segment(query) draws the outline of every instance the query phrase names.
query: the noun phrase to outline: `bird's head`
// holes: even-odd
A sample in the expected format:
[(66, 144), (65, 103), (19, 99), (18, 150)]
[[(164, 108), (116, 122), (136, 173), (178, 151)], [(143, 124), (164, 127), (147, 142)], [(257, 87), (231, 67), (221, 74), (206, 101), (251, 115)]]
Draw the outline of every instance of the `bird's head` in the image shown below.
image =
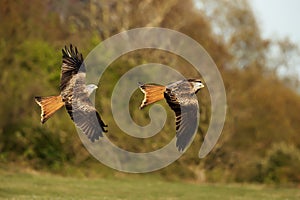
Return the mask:
[(194, 92), (197, 93), (200, 89), (204, 87), (204, 85), (200, 79), (188, 79), (188, 81), (192, 84)]
[(88, 92), (88, 96), (90, 96), (93, 91), (98, 88), (98, 86), (94, 84), (90, 84), (86, 86), (87, 92)]

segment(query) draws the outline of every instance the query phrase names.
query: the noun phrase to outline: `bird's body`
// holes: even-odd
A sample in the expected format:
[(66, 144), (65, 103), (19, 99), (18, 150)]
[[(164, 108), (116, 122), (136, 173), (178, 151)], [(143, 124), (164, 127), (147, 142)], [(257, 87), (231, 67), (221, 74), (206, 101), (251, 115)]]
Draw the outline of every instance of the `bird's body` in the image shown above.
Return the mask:
[(98, 87), (94, 84), (86, 85), (85, 81), (86, 71), (82, 55), (78, 51), (76, 47), (74, 49), (71, 44), (69, 50), (66, 46), (62, 51), (63, 57), (63, 62), (61, 70), (61, 75), (60, 88), (61, 92), (59, 96), (43, 97), (35, 97), (36, 102), (41, 106), (41, 122), (44, 123), (59, 109), (64, 106), (65, 106), (71, 118), (79, 129), (85, 133), (90, 140), (94, 141), (98, 139), (103, 136), (103, 132), (108, 132), (105, 129), (106, 126), (95, 108), (89, 98), (90, 94)]
[(141, 90), (145, 95), (144, 99), (140, 107), (141, 109), (148, 105), (165, 98), (168, 104), (175, 113), (176, 117), (176, 134), (177, 140), (176, 145), (179, 151), (183, 151), (190, 142), (194, 134), (198, 124), (197, 122), (198, 104), (198, 99), (194, 96), (200, 89), (204, 87), (203, 83), (198, 79), (189, 79), (187, 80), (182, 80), (169, 84), (165, 86), (154, 84), (142, 84), (139, 86)]

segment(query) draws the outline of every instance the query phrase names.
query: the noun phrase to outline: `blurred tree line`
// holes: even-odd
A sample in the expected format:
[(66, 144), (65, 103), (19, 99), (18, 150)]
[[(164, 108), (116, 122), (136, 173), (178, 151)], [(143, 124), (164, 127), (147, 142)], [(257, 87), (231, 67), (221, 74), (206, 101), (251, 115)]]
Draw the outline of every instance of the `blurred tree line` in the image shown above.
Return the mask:
[[(48, 170), (59, 173), (76, 173), (88, 175), (94, 172), (101, 175), (117, 173), (96, 162), (83, 146), (69, 117), (63, 109), (44, 125), (40, 125), (40, 111), (34, 100), (34, 96), (58, 94), (61, 60), (61, 48), (71, 43), (77, 46), (85, 57), (99, 42), (121, 31), (139, 27), (152, 26), (170, 28), (186, 34), (201, 44), (211, 56), (221, 72), (226, 87), (228, 106), (226, 122), (222, 135), (214, 149), (205, 159), (199, 160), (197, 154), (208, 126), (210, 115), (210, 104), (209, 95), (206, 89), (198, 95), (201, 106), (201, 115), (199, 131), (191, 146), (181, 158), (171, 165), (153, 174), (158, 174), (169, 179), (188, 179), (197, 181), (222, 182), (230, 181), (272, 183), (300, 183), (299, 169), (300, 163), (300, 137), (298, 136), (300, 128), (300, 103), (298, 78), (289, 74), (281, 75), (282, 69), (290, 69), (294, 67), (290, 61), (292, 57), (299, 56), (299, 48), (287, 39), (276, 41), (269, 39), (263, 39), (253, 13), (246, 0), (227, 1), (223, 0), (198, 0), (196, 6), (194, 1), (164, 0), (150, 0), (96, 1), (88, 0), (44, 1), (34, 0), (27, 2), (19, 0), (14, 1), (2, 0), (0, 4), (0, 56), (1, 62), (0, 85), (2, 89), (0, 97), (0, 160), (2, 167), (13, 163), (40, 170)], [(172, 111), (168, 111), (169, 119), (161, 133), (149, 139), (141, 139), (131, 138), (119, 130), (113, 119), (109, 106), (112, 89), (120, 77), (127, 71), (139, 64), (154, 62), (170, 65), (186, 76), (194, 77), (196, 72), (178, 66), (189, 65), (182, 59), (164, 52), (152, 50), (142, 50), (120, 57), (104, 74), (100, 83), (108, 83), (97, 91), (96, 104), (106, 121), (110, 126), (108, 137), (122, 148), (137, 152), (146, 152), (162, 147), (173, 137), (175, 132)], [(130, 110), (133, 118), (138, 124), (145, 125), (149, 122), (148, 112), (137, 110), (143, 95), (136, 91), (132, 98)]]

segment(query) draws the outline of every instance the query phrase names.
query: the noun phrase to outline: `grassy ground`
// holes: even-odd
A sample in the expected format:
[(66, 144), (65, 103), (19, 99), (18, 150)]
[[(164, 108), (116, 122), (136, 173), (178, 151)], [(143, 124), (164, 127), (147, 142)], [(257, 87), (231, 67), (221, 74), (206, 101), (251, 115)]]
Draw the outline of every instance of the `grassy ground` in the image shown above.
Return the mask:
[(188, 183), (170, 182), (147, 176), (122, 177), (112, 178), (102, 178), (92, 179), (55, 176), (47, 174), (9, 173), (0, 173), (0, 199), (93, 199), (97, 200), (124, 199), (133, 200), (137, 199), (158, 200), (156, 199), (168, 200), (187, 199), (191, 200), (195, 199), (208, 200), (248, 200), (252, 199), (269, 200), (277, 200), (275, 199), (285, 200), (300, 199), (300, 190), (296, 188), (279, 188), (255, 185), (228, 185), (224, 184), (212, 185), (201, 185)]

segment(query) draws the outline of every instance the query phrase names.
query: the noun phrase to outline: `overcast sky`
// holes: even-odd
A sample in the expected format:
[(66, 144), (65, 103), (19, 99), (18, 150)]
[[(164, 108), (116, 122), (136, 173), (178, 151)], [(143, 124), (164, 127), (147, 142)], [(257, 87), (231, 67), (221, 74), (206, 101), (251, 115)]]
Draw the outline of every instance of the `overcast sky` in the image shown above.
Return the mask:
[[(300, 47), (300, 0), (249, 0), (260, 27), (262, 34), (262, 36), (268, 38), (272, 39), (288, 37), (295, 43)], [(297, 73), (300, 81), (300, 68), (299, 57), (293, 59), (295, 62), (295, 66), (291, 69), (286, 69), (287, 73), (292, 72), (293, 74)]]
[(283, 38), (287, 36), (294, 42), (300, 46), (300, 0), (249, 0), (261, 29), (263, 37), (272, 38)]

